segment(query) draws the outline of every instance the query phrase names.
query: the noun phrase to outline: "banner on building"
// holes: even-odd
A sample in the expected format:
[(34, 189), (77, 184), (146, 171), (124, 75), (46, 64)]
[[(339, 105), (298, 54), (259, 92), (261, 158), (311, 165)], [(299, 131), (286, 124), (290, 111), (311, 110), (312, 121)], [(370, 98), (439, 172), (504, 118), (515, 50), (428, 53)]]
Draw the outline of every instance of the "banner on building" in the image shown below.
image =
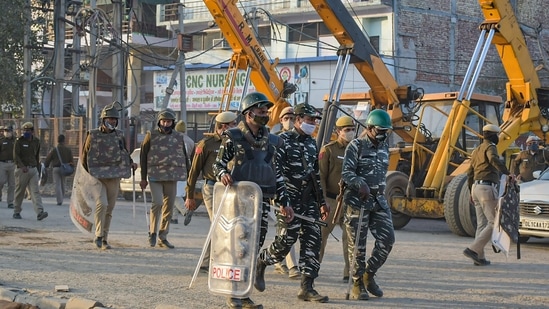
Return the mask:
[[(187, 110), (219, 110), (219, 107), (223, 92), (227, 71), (221, 69), (215, 70), (187, 71), (185, 76), (186, 82), (186, 106)], [(158, 110), (162, 109), (162, 105), (171, 77), (173, 71), (154, 72), (154, 110)], [(230, 104), (231, 104), (230, 110), (238, 110), (246, 79), (246, 72), (238, 72), (237, 75)], [(170, 97), (167, 107), (177, 111), (181, 110), (181, 99), (179, 85), (179, 77), (177, 77), (176, 82), (173, 87), (174, 90)], [(252, 84), (248, 87), (248, 92), (256, 91)]]

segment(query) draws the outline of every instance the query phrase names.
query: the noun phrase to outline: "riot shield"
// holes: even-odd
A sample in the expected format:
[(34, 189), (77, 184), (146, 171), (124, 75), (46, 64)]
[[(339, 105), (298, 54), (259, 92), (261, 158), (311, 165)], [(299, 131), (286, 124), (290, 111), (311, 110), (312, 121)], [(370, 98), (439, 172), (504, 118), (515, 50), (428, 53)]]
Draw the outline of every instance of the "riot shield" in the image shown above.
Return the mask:
[(102, 186), (98, 179), (90, 175), (80, 163), (77, 166), (76, 172), (74, 178), (69, 210), (71, 220), (80, 231), (87, 235), (94, 234), (93, 228), (94, 222), (94, 215), (97, 199), (100, 195)]
[(237, 297), (247, 297), (251, 292), (255, 274), (256, 260), (257, 256), (262, 212), (262, 191), (256, 183), (245, 181), (236, 182), (227, 189), (221, 182), (215, 183), (213, 195), (213, 205), (216, 216), (213, 222), (211, 240), (210, 265), (208, 280), (209, 291), (214, 294)]

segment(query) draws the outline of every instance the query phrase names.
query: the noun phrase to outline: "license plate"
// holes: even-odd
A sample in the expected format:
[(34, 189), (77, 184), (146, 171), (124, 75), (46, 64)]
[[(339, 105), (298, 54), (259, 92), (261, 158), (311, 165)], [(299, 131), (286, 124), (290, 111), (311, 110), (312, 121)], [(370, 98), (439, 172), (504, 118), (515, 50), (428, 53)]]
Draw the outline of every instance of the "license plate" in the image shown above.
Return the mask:
[(218, 265), (214, 266), (210, 269), (210, 274), (211, 278), (215, 279), (231, 281), (242, 281), (244, 272), (241, 268), (232, 266)]
[(549, 221), (539, 220), (533, 220), (525, 219), (521, 219), (521, 223), (523, 228), (535, 229), (540, 230), (549, 230)]

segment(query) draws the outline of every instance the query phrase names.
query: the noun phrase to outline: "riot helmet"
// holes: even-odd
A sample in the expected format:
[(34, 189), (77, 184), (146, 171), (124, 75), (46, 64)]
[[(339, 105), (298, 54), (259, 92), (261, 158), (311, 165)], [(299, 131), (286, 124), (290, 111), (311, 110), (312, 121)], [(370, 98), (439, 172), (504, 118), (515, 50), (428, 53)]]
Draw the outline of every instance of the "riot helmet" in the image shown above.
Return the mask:
[[(115, 100), (112, 104), (105, 106), (101, 112), (100, 116), (102, 125), (108, 129), (110, 131), (112, 131), (117, 127), (118, 123), (119, 115), (119, 111), (115, 106), (115, 104), (119, 104), (119, 102)], [(109, 122), (111, 121), (106, 120), (106, 118), (113, 118), (117, 120), (113, 123)]]
[(385, 130), (392, 129), (392, 123), (389, 114), (385, 111), (381, 109), (376, 109), (372, 111), (371, 111), (368, 116), (366, 120), (366, 125), (375, 127), (378, 129)]
[[(176, 119), (174, 111), (170, 109), (166, 109), (161, 111), (157, 114), (157, 125), (164, 133), (168, 133), (172, 131), (171, 130), (175, 128), (175, 119)], [(172, 120), (172, 122), (170, 126), (166, 127), (162, 126), (160, 123), (161, 120)]]
[(267, 96), (261, 93), (257, 92), (253, 92), (248, 94), (242, 99), (241, 104), (242, 110), (242, 114), (246, 114), (248, 110), (252, 108), (253, 107), (260, 107), (258, 108), (265, 107), (270, 108), (275, 105), (267, 98)]

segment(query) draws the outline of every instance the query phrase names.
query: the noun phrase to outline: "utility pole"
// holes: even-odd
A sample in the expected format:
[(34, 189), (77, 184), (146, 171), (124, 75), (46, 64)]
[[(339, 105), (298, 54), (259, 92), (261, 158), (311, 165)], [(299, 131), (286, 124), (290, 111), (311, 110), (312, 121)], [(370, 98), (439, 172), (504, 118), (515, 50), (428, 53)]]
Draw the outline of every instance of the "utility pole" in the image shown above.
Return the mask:
[(31, 5), (30, 0), (28, 0), (24, 3), (26, 7), (24, 11), (25, 13), (24, 36), (23, 40), (24, 54), (23, 58), (24, 74), (24, 91), (23, 95), (24, 99), (23, 110), (23, 119), (30, 119), (31, 117), (32, 98), (31, 81), (31, 50), (29, 46), (30, 37), (31, 11)]
[(54, 73), (55, 83), (53, 87), (53, 112), (53, 117), (63, 117), (64, 103), (64, 99), (65, 55), (65, 24), (64, 19), (66, 12), (66, 4), (65, 0), (59, 0), (59, 5), (55, 5), (54, 11), (55, 25), (55, 46), (54, 44), (55, 52), (55, 60)]
[[(90, 25), (90, 51), (89, 55), (90, 67), (89, 65), (90, 70), (89, 87), (87, 113), (87, 120), (88, 118), (87, 128), (88, 130), (96, 127), (97, 123), (97, 104), (96, 93), (97, 71), (97, 39), (98, 31), (96, 22)], [(93, 12), (97, 9), (96, 0), (90, 0), (90, 7)]]
[[(180, 84), (179, 82), (180, 90), (180, 119), (184, 121), (187, 125), (187, 118), (186, 99), (185, 66), (185, 52), (180, 47), (178, 53), (179, 62), (180, 70)], [(184, 5), (181, 3), (179, 3), (178, 7), (178, 11), (179, 17), (178, 15), (179, 25), (179, 33), (178, 35), (182, 41), (183, 40), (182, 35), (183, 37), (184, 25), (183, 21), (184, 11)]]
[(76, 27), (76, 24), (79, 24), (76, 19), (76, 13), (80, 8), (80, 3), (76, 2), (75, 1), (73, 9), (75, 18), (74, 17), (73, 36), (73, 48), (74, 50), (72, 56), (73, 65), (72, 66), (72, 94), (71, 115), (79, 116), (80, 107), (79, 103), (80, 87), (80, 74), (75, 74), (80, 71), (81, 49), (81, 38), (78, 27)]
[(119, 129), (124, 130), (125, 124), (125, 113), (124, 90), (125, 58), (121, 48), (123, 48), (122, 41), (122, 23), (123, 9), (122, 0), (118, 0), (116, 1), (112, 1), (114, 13), (113, 16), (113, 29), (114, 27), (113, 43), (115, 52), (112, 59), (112, 82), (113, 86), (112, 95), (112, 101), (118, 101), (122, 107), (119, 124), (118, 122)]

